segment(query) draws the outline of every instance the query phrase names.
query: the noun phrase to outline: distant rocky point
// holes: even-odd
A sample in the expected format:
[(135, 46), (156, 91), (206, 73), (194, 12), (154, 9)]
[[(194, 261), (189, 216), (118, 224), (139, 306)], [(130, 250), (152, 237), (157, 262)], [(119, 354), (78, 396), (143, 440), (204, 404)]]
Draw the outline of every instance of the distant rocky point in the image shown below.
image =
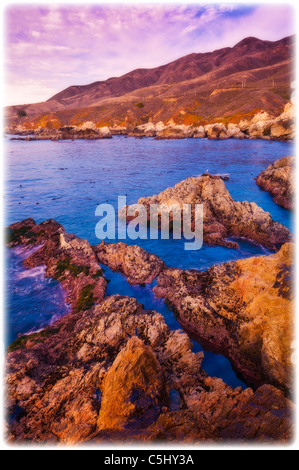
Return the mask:
[(151, 122), (134, 127), (130, 126), (97, 127), (94, 122), (85, 122), (79, 126), (66, 126), (56, 129), (50, 129), (39, 126), (39, 127), (29, 130), (23, 125), (19, 124), (6, 127), (5, 132), (9, 134), (17, 134), (23, 137), (12, 137), (12, 140), (53, 140), (76, 139), (95, 139), (112, 138), (113, 135), (126, 135), (139, 138), (144, 137), (151, 137), (158, 140), (167, 139), (202, 138), (225, 140), (231, 138), (238, 139), (290, 140), (295, 138), (295, 126), (294, 122), (295, 114), (294, 106), (293, 102), (288, 102), (285, 106), (283, 113), (275, 118), (264, 111), (258, 112), (251, 120), (243, 119), (238, 123), (231, 122), (227, 124), (220, 122), (198, 126), (182, 124), (176, 124), (173, 120), (163, 123), (162, 121), (155, 124)]

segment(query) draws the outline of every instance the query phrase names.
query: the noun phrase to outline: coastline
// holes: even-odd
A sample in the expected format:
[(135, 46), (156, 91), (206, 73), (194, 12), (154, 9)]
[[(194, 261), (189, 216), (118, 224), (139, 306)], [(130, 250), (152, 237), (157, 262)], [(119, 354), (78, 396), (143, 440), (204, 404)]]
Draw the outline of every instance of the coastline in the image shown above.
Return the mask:
[(215, 140), (236, 139), (256, 139), (286, 141), (292, 141), (295, 137), (295, 126), (294, 122), (295, 114), (294, 103), (291, 101), (286, 104), (282, 113), (275, 118), (265, 111), (261, 111), (254, 115), (251, 120), (243, 119), (237, 123), (231, 122), (225, 124), (221, 121), (197, 126), (193, 125), (178, 124), (171, 120), (165, 123), (161, 121), (156, 123), (150, 122), (135, 126), (120, 126), (118, 125), (98, 127), (94, 122), (89, 121), (76, 125), (65, 125), (61, 127), (53, 128), (49, 120), (49, 126), (43, 127), (24, 122), (14, 123), (6, 125), (4, 132), (7, 134), (19, 135), (21, 137), (12, 137), (12, 140), (47, 140), (86, 139), (90, 140), (99, 139), (108, 139), (115, 135), (124, 135), (139, 138), (150, 137), (159, 140), (197, 138), (206, 138)]

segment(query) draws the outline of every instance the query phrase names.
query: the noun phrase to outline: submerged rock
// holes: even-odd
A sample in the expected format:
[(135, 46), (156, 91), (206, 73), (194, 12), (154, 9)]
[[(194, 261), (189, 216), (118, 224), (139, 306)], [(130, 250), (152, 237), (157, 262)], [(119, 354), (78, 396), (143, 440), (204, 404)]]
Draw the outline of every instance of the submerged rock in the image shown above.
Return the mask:
[(287, 209), (294, 209), (294, 196), (295, 192), (294, 181), (294, 167), (295, 161), (294, 157), (284, 157), (271, 164), (266, 169), (261, 172), (257, 178), (256, 183), (263, 189), (270, 192), (275, 202), (279, 205)]
[[(223, 178), (207, 174), (202, 176), (188, 178), (172, 187), (168, 188), (159, 194), (149, 197), (140, 198), (137, 203), (146, 206), (147, 214), (147, 219), (150, 220), (150, 206), (154, 204), (161, 205), (162, 208), (160, 212), (167, 211), (174, 206), (182, 211), (183, 204), (191, 204), (193, 209), (192, 222), (194, 231), (194, 210), (195, 204), (203, 204), (203, 240), (207, 243), (237, 248), (239, 244), (226, 238), (231, 237), (243, 237), (258, 243), (275, 251), (283, 244), (291, 240), (292, 236), (286, 227), (279, 223), (272, 220), (270, 214), (262, 209), (254, 203), (234, 201), (226, 188)], [(125, 216), (125, 213), (120, 215)]]
[(294, 309), (292, 286), (294, 260), (293, 259), (293, 244), (285, 244), (277, 254), (246, 259), (213, 266), (205, 272), (187, 271), (171, 268), (165, 269), (158, 277), (154, 292), (159, 297), (163, 297), (174, 309), (182, 326), (202, 344), (216, 352), (226, 355), (231, 361), (236, 370), (242, 375), (247, 383), (257, 386), (267, 383), (274, 385), (289, 393), (292, 388), (292, 380), (291, 347), (294, 329), (293, 320)]

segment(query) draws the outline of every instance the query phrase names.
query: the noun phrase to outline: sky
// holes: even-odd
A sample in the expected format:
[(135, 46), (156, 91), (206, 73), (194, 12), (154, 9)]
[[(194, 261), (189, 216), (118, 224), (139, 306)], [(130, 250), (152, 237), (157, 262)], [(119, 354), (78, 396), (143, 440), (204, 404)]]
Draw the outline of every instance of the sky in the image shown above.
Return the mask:
[(152, 68), (166, 63), (193, 52), (206, 52), (233, 45), (245, 37), (252, 36), (268, 40), (276, 40), (295, 33), (294, 7), (287, 3), (268, 3), (247, 5), (243, 3), (205, 4), (199, 1), (198, 4), (178, 4), (156, 3), (151, 5), (122, 3), (117, 5), (112, 2), (95, 4), (86, 2), (57, 6), (43, 2), (37, 5), (25, 4), (7, 6), (4, 12), (4, 47), (5, 105), (23, 104), (44, 101), (70, 85), (82, 85), (124, 74), (137, 68)]

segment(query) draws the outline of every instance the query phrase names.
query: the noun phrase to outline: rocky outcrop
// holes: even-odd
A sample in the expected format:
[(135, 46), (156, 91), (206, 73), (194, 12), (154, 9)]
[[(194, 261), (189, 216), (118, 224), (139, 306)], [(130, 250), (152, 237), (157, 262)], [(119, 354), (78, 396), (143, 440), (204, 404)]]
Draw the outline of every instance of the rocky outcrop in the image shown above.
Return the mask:
[(124, 430), (129, 425), (141, 428), (156, 421), (163, 409), (169, 405), (169, 399), (165, 388), (163, 371), (155, 355), (150, 347), (145, 345), (142, 340), (134, 335), (127, 343), (124, 349), (119, 353), (107, 374), (103, 383), (103, 398), (98, 420), (98, 429), (120, 429)]
[[(45, 264), (47, 274), (59, 280), (69, 293), (72, 310), (49, 327), (39, 332), (22, 336), (9, 346), (6, 364), (6, 399), (8, 411), (8, 441), (62, 443), (121, 441), (154, 441), (158, 439), (193, 442), (210, 439), (218, 441), (237, 439), (247, 441), (251, 439), (288, 441), (293, 435), (292, 404), (278, 389), (270, 385), (264, 385), (254, 393), (252, 389), (230, 388), (219, 379), (208, 377), (201, 367), (204, 353), (193, 353), (189, 337), (182, 330), (170, 331), (161, 315), (154, 311), (145, 310), (135, 299), (117, 295), (103, 299), (105, 281), (94, 252), (101, 253), (114, 261), (117, 252), (132, 248), (118, 245), (114, 254), (109, 245), (105, 253), (105, 244), (93, 248), (85, 241), (65, 232), (61, 225), (52, 220), (37, 225), (31, 218), (10, 226), (7, 241), (10, 247), (30, 247), (30, 254), (24, 262), (28, 267)], [(136, 283), (138, 278), (133, 273), (133, 267), (141, 271), (141, 279), (159, 272), (159, 289), (166, 289), (165, 296), (173, 304), (178, 277), (169, 282), (169, 273), (176, 270), (163, 269), (157, 258), (146, 257), (143, 252), (133, 250), (134, 255), (129, 264), (129, 275)], [(93, 284), (94, 298), (78, 307), (78, 302), (71, 302), (76, 296), (76, 286), (83, 286)], [(283, 299), (288, 297), (287, 267), (277, 277), (271, 293), (278, 291)], [(279, 315), (285, 307), (280, 303), (272, 316), (272, 330), (277, 331), (281, 326), (287, 333), (287, 323), (280, 323)], [(268, 366), (273, 372), (273, 342), (268, 342), (262, 353), (268, 353)], [(271, 258), (273, 264), (264, 269), (272, 283), (271, 274), (277, 266), (279, 253)], [(253, 279), (251, 283), (256, 290), (249, 290), (257, 303), (260, 279)], [(220, 292), (225, 292), (225, 286), (220, 290), (222, 277), (213, 284)], [(192, 292), (191, 296), (202, 289), (197, 282)], [(180, 294), (182, 304), (187, 301), (183, 289)], [(235, 279), (243, 289), (245, 280)], [(254, 322), (248, 326), (257, 335)], [(224, 294), (219, 301), (228, 302)], [(244, 323), (250, 309), (242, 317)], [(288, 266), (288, 261), (283, 257), (284, 266)], [(99, 295), (94, 294), (100, 285)], [(237, 302), (232, 295), (232, 304)], [(248, 330), (247, 338), (252, 338)], [(268, 298), (264, 303), (270, 305)]]
[(79, 125), (66, 125), (53, 130), (53, 126), (45, 127), (38, 126), (29, 129), (20, 124), (13, 124), (5, 128), (5, 133), (12, 134), (17, 134), (24, 137), (13, 137), (12, 140), (42, 140), (81, 139), (93, 139), (110, 138), (114, 135), (126, 135), (137, 138), (146, 137), (151, 137), (157, 140), (166, 139), (207, 138), (213, 140), (218, 139), (223, 140), (231, 138), (240, 139), (291, 140), (295, 138), (295, 111), (293, 101), (289, 101), (285, 106), (283, 112), (279, 115), (275, 117), (264, 110), (260, 110), (250, 119), (242, 119), (238, 122), (235, 122), (235, 118), (229, 123), (227, 117), (222, 118), (221, 122), (212, 122), (199, 124), (178, 124), (172, 119), (155, 122), (150, 121), (136, 126), (128, 124), (126, 126), (122, 125), (114, 125), (110, 127), (104, 126), (98, 126), (90, 120)]
[(295, 124), (295, 106), (292, 100), (285, 105), (283, 113), (271, 122), (271, 135), (272, 139), (285, 140), (295, 139), (295, 133), (296, 129)]
[(52, 129), (42, 127), (29, 131), (24, 129), (23, 132), (19, 127), (18, 131), (13, 129), (10, 130), (11, 133), (17, 133), (25, 136), (23, 137), (14, 137), (10, 140), (24, 140), (28, 141), (37, 140), (61, 140), (72, 139), (70, 140), (79, 139), (88, 139), (88, 140), (112, 138), (112, 133), (108, 127), (98, 127), (92, 122), (87, 122), (83, 124), (78, 126), (64, 126), (57, 129)]
[(140, 247), (136, 245), (131, 246), (121, 242), (117, 243), (106, 243), (103, 241), (98, 246), (93, 247), (99, 262), (107, 266), (114, 271), (123, 273), (130, 284), (151, 284), (153, 281), (164, 268), (164, 263), (158, 256), (147, 252)]
[(286, 244), (274, 255), (256, 257), (212, 266), (207, 272), (187, 271), (171, 268), (165, 269), (158, 277), (154, 292), (159, 297), (163, 297), (175, 311), (182, 326), (187, 331), (202, 344), (216, 352), (226, 355), (240, 374), (244, 377), (245, 381), (256, 387), (262, 384), (272, 384), (287, 392), (292, 389), (292, 375), (291, 352), (294, 328), (293, 321), (293, 294), (292, 290), (293, 268), (293, 244)]
[[(140, 198), (137, 203), (146, 206), (148, 221), (150, 218), (150, 206), (153, 204), (161, 205), (161, 212), (174, 206), (181, 210), (184, 204), (190, 204), (194, 208), (195, 204), (203, 204), (203, 240), (207, 243), (220, 245), (237, 248), (238, 244), (235, 241), (227, 240), (228, 237), (244, 237), (275, 251), (283, 244), (292, 239), (292, 237), (287, 228), (281, 224), (273, 221), (270, 215), (254, 203), (244, 202), (237, 202), (233, 200), (225, 186), (223, 178), (216, 176), (206, 174), (201, 176), (189, 178), (167, 189), (158, 195), (148, 197)], [(120, 217), (126, 217), (124, 210)], [(194, 210), (193, 212), (193, 226), (194, 224)]]
[(13, 438), (43, 441), (51, 439), (67, 442), (81, 441), (97, 432), (105, 438), (104, 430), (123, 429), (122, 440), (129, 439), (130, 433), (140, 434), (140, 429), (146, 430), (162, 412), (170, 411), (169, 391), (175, 387), (181, 397), (181, 406), (184, 406), (184, 397), (203, 384), (206, 376), (201, 367), (202, 355), (191, 353), (191, 344), (186, 333), (169, 331), (161, 315), (151, 311), (146, 311), (133, 299), (116, 295), (108, 298), (87, 311), (69, 313), (50, 328), (27, 338), (21, 345), (15, 345), (7, 360), (8, 371), (7, 382), (10, 409), (13, 415), (10, 431)]
[(294, 182), (294, 167), (295, 161), (294, 157), (283, 157), (268, 166), (265, 170), (261, 172), (257, 178), (256, 183), (263, 189), (270, 192), (275, 202), (279, 205), (287, 209), (294, 209), (294, 195), (295, 191)]
[[(193, 442), (202, 440), (249, 439), (286, 441), (292, 437), (292, 405), (278, 390), (271, 386), (263, 387), (255, 392), (251, 390), (231, 389), (220, 380), (208, 377), (201, 367), (202, 355), (191, 353), (191, 344), (186, 334), (180, 331), (169, 331), (162, 316), (155, 312), (143, 310), (136, 300), (119, 296), (112, 296), (87, 311), (69, 313), (50, 328), (30, 336), (20, 345), (16, 345), (7, 357), (7, 404), (10, 412), (9, 441), (59, 442), (63, 443), (121, 441), (155, 441), (159, 439)], [(179, 397), (173, 405), (171, 398), (174, 392)]]
[(55, 221), (51, 219), (40, 224), (36, 224), (33, 219), (27, 219), (23, 221), (9, 226), (7, 233), (7, 240), (10, 247), (20, 246), (27, 247), (37, 247), (24, 261), (24, 266), (30, 268), (42, 265), (46, 265), (46, 275), (56, 280), (60, 281), (67, 293), (67, 302), (75, 309), (85, 309), (89, 308), (96, 302), (103, 300), (106, 290), (106, 281), (93, 250), (87, 241), (67, 233), (61, 225)]

